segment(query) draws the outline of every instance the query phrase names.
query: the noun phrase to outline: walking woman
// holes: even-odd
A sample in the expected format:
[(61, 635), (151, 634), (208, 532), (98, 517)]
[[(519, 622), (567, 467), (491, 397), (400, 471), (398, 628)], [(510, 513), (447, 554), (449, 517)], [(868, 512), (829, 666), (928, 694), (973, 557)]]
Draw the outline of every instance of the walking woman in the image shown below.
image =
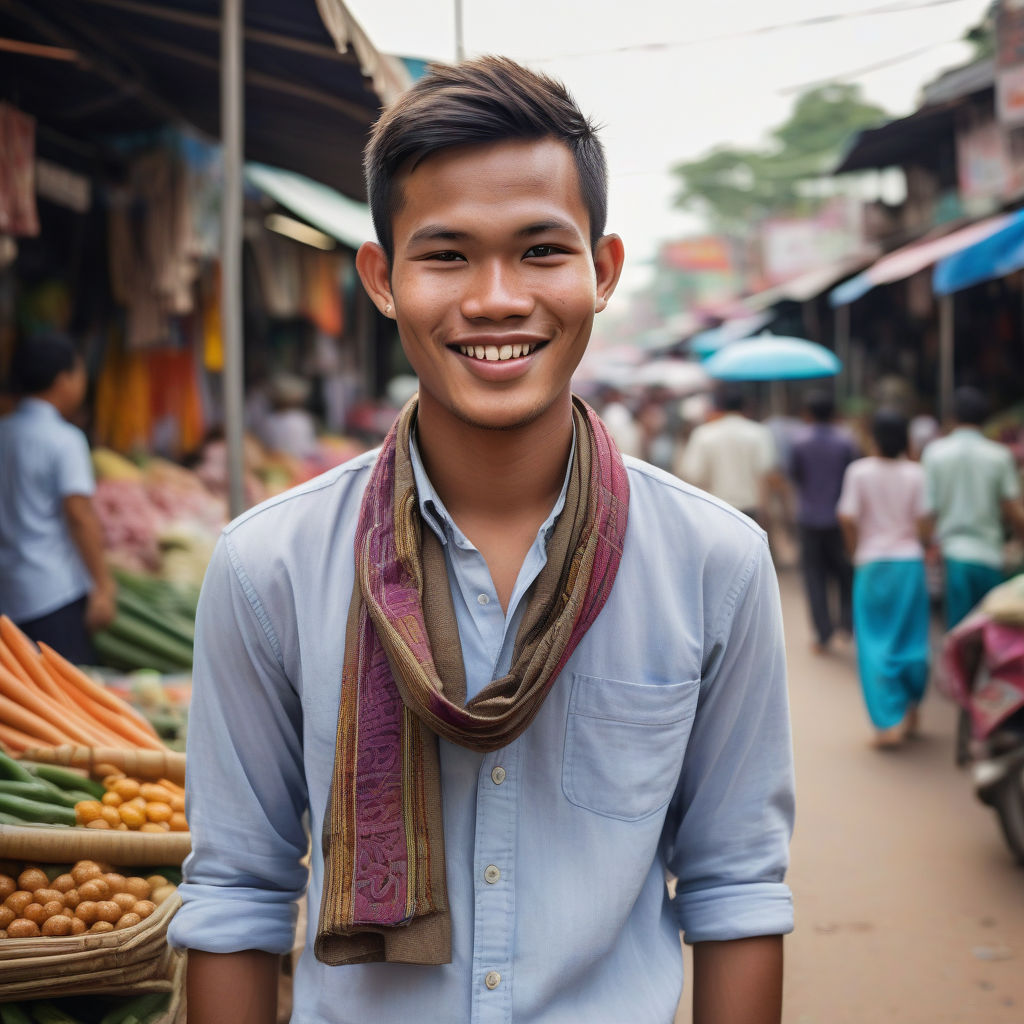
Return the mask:
[(924, 694), (928, 675), (929, 607), (922, 542), (929, 540), (924, 473), (920, 465), (907, 458), (908, 426), (904, 416), (893, 410), (880, 410), (873, 419), (872, 432), (877, 454), (853, 462), (846, 470), (837, 513), (854, 564), (853, 613), (860, 679), (867, 710), (876, 731), (875, 745), (882, 748), (898, 745), (917, 730), (919, 704)]

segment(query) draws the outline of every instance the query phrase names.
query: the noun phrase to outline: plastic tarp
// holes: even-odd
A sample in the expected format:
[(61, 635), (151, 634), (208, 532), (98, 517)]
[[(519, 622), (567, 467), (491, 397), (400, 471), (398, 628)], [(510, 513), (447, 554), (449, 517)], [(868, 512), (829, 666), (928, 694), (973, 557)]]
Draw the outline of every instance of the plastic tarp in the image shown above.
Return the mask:
[(1024, 209), (1013, 213), (1009, 222), (1001, 229), (978, 243), (942, 260), (936, 265), (933, 277), (933, 288), (936, 294), (947, 295), (986, 281), (1002, 277), (1024, 267)]
[(306, 221), (350, 248), (357, 249), (366, 241), (376, 238), (368, 205), (348, 198), (334, 189), (296, 173), (256, 163), (246, 163), (245, 176), (248, 182)]
[(844, 282), (829, 293), (829, 302), (832, 307), (847, 305), (857, 300), (875, 287), (907, 278), (950, 256), (978, 243), (1006, 227), (1013, 215), (1005, 214), (980, 221), (937, 238), (921, 240), (887, 254), (861, 273)]

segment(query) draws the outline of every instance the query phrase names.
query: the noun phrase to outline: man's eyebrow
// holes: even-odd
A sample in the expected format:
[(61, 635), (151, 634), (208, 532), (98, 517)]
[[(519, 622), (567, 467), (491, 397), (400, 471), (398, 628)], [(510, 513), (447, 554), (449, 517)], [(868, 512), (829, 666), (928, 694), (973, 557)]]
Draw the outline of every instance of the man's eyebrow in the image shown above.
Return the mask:
[[(427, 241), (433, 242), (440, 241), (452, 242), (463, 241), (472, 237), (471, 232), (461, 231), (440, 223), (426, 225), (418, 229), (410, 236), (407, 244), (412, 245)], [(524, 226), (515, 233), (519, 237), (532, 237), (552, 231), (576, 233), (576, 229), (571, 223), (555, 218), (551, 218)]]
[(415, 231), (408, 240), (409, 245), (424, 241), (457, 241), (469, 237), (467, 232), (459, 231), (442, 224), (428, 224)]
[(570, 223), (554, 218), (552, 218), (532, 224), (526, 226), (517, 232), (517, 236), (530, 237), (552, 231), (560, 231), (572, 233), (576, 233), (576, 227)]

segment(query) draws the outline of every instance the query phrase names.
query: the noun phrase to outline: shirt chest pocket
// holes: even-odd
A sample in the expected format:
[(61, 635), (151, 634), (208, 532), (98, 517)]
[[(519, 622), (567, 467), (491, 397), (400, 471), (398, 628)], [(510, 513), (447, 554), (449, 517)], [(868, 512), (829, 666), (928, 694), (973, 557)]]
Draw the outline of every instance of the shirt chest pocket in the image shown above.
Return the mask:
[(563, 793), (571, 803), (602, 815), (626, 821), (640, 820), (664, 807), (672, 797), (683, 761), (699, 695), (699, 680), (660, 685), (647, 685), (575, 674), (569, 703), (562, 775)]

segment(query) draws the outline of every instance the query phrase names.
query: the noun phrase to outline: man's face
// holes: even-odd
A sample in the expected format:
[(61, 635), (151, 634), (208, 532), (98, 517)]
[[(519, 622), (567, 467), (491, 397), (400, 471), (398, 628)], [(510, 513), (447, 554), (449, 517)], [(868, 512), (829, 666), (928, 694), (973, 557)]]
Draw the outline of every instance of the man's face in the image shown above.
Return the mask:
[(488, 429), (514, 429), (568, 404), (570, 379), (586, 348), (595, 312), (603, 309), (621, 269), (621, 242), (609, 235), (591, 252), (589, 217), (580, 194), (577, 171), (570, 151), (556, 140), (505, 142), (447, 150), (425, 160), (400, 182), (404, 204), (394, 218), (394, 254), (390, 283), (394, 312), (405, 352), (420, 381), (421, 417), (451, 416), (468, 425)]

